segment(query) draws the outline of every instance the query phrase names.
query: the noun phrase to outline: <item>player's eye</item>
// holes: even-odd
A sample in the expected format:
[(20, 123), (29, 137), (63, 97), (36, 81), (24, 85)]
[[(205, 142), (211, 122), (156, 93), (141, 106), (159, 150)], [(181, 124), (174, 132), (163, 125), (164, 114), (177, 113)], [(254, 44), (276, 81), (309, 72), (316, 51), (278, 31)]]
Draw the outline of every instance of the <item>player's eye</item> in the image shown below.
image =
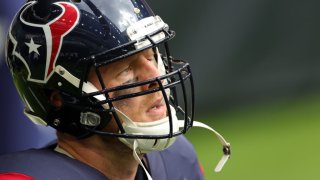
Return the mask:
[(133, 69), (131, 65), (127, 65), (129, 66), (126, 66), (120, 69), (117, 74), (116, 77), (120, 82), (126, 82), (131, 80), (132, 78), (133, 80), (134, 72), (133, 74)]
[(120, 77), (125, 77), (131, 74), (133, 69), (132, 66), (128, 65), (130, 66), (127, 66), (123, 68), (118, 72), (117, 76)]

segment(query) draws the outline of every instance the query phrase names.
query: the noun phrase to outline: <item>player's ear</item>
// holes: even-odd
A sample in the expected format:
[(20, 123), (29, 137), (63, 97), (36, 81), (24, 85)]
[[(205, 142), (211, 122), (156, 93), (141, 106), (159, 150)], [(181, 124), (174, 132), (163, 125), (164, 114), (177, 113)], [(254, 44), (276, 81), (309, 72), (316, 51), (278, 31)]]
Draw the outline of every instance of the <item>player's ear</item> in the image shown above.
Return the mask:
[(52, 91), (52, 92), (49, 99), (51, 104), (55, 107), (59, 108), (60, 107), (63, 105), (63, 100), (59, 92), (60, 91)]

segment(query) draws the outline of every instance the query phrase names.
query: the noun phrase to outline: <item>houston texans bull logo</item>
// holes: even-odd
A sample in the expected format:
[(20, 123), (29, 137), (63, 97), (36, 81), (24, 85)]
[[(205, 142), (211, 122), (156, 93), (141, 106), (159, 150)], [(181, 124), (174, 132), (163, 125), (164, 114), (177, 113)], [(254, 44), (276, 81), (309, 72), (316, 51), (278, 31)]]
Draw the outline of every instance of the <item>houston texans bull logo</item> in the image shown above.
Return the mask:
[[(20, 25), (23, 30), (27, 31), (26, 36), (22, 36), (18, 33), (12, 33), (12, 27), (10, 27), (9, 34), (9, 39), (13, 45), (12, 54), (10, 54), (14, 56), (23, 62), (29, 72), (28, 81), (38, 82), (42, 83), (46, 83), (51, 76), (53, 74), (57, 59), (59, 55), (64, 37), (73, 30), (78, 23), (80, 15), (79, 11), (76, 6), (70, 3), (66, 2), (57, 2), (53, 4), (59, 8), (59, 10), (60, 14), (52, 20), (44, 24), (37, 23), (31, 22), (23, 17), (24, 13), (34, 6), (36, 2), (30, 2), (23, 7), (18, 19), (21, 21)], [(37, 68), (37, 71), (30, 69), (31, 68)], [(40, 36), (35, 34), (42, 34)]]

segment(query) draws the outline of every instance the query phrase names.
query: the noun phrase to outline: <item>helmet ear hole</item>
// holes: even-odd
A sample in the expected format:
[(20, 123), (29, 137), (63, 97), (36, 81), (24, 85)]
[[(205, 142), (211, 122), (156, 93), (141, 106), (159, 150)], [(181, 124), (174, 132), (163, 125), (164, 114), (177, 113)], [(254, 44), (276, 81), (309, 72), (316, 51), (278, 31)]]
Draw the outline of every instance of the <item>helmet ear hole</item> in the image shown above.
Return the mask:
[(63, 100), (59, 92), (60, 91), (55, 90), (51, 92), (50, 97), (49, 99), (51, 104), (55, 107), (58, 108), (62, 107), (63, 104)]

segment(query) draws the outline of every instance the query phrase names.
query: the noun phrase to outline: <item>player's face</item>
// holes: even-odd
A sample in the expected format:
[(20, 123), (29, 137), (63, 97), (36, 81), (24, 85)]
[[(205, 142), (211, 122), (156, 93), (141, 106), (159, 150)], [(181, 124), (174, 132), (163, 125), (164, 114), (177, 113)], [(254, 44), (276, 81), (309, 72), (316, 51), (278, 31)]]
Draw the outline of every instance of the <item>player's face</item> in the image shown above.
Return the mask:
[[(110, 88), (126, 84), (142, 81), (149, 79), (154, 78), (161, 75), (157, 67), (157, 63), (152, 49), (148, 49), (139, 53), (103, 67), (101, 67), (100, 71), (104, 80), (104, 83), (107, 88)], [(113, 105), (125, 114), (134, 121), (139, 122), (147, 122), (159, 120), (167, 116), (167, 110), (162, 93), (159, 90), (158, 92), (136, 97), (113, 102)], [(109, 93), (109, 97), (115, 97), (119, 96), (139, 92), (158, 87), (158, 83), (153, 83), (137, 87), (114, 92)], [(99, 89), (101, 89), (101, 86), (97, 77), (93, 70), (89, 76), (89, 81), (95, 85)]]

